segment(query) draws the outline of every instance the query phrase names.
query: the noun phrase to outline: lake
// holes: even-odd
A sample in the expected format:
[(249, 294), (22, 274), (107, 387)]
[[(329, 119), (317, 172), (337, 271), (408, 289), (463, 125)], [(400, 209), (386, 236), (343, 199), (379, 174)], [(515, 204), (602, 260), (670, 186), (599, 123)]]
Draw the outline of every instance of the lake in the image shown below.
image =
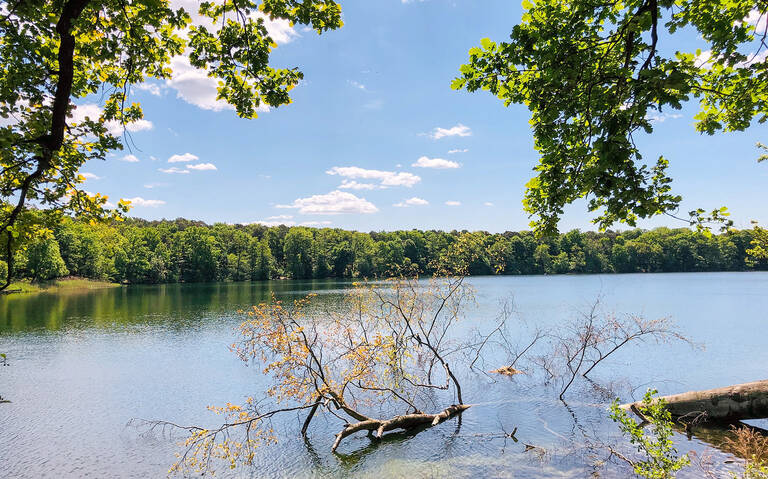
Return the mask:
[[(229, 349), (241, 318), (235, 311), (269, 299), (271, 293), (282, 299), (297, 298), (314, 291), (322, 301), (336, 302), (350, 282), (324, 281), (278, 281), (270, 282), (134, 286), (97, 290), (0, 297), (0, 351), (8, 354), (8, 365), (0, 368), (0, 394), (13, 402), (0, 405), (0, 476), (18, 478), (61, 477), (164, 477), (175, 458), (181, 438), (149, 433), (126, 425), (133, 418), (169, 420), (181, 424), (216, 424), (206, 406), (241, 401), (266, 389), (259, 367), (246, 367)], [(616, 437), (618, 433), (606, 413), (608, 399), (582, 387), (570, 393), (565, 404), (557, 400), (557, 388), (535, 384), (531, 379), (476, 376), (465, 378), (465, 401), (475, 404), (461, 417), (415, 435), (397, 434), (375, 445), (362, 432), (345, 440), (336, 456), (329, 450), (340, 424), (332, 417), (321, 417), (313, 423), (307, 443), (298, 435), (299, 417), (286, 418), (276, 425), (281, 442), (261, 449), (254, 467), (227, 473), (239, 477), (585, 477), (592, 473), (593, 451), (583, 445), (585, 436)], [(670, 316), (682, 332), (704, 347), (696, 349), (681, 343), (630, 345), (602, 364), (595, 378), (612, 386), (626, 400), (652, 386), (667, 394), (763, 379), (768, 375), (766, 313), (768, 309), (768, 273), (748, 273), (717, 273), (494, 277), (475, 277), (468, 280), (476, 290), (477, 304), (466, 321), (477, 324), (494, 319), (501, 299), (513, 298), (518, 333), (523, 340), (532, 325), (556, 327), (600, 297), (606, 310), (655, 317)], [(717, 470), (728, 469), (727, 456), (694, 437), (678, 436), (680, 451), (710, 452)], [(501, 436), (517, 427), (516, 441)], [(699, 477), (694, 470), (678, 477)], [(615, 477), (611, 465), (604, 476)], [(525, 444), (538, 446), (527, 452)]]

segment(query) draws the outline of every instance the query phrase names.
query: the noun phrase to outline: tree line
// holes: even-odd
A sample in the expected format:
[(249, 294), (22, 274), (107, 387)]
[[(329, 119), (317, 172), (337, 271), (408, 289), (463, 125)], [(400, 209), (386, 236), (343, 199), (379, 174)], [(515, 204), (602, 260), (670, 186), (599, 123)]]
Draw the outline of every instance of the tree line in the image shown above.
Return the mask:
[[(261, 280), (281, 278), (303, 279), (318, 278), (371, 278), (398, 275), (434, 275), (450, 264), (470, 275), (516, 275), (539, 274), (729, 271), (768, 269), (768, 259), (749, 255), (758, 230), (743, 230), (711, 235), (685, 229), (658, 228), (651, 230), (584, 232), (577, 230), (549, 237), (538, 237), (529, 231), (492, 234), (487, 232), (416, 230), (365, 233), (338, 229), (279, 226), (212, 224), (183, 219), (156, 221), (133, 219), (109, 224), (81, 222), (67, 218), (52, 229), (51, 234), (33, 240), (26, 248), (15, 253), (12, 275), (16, 279), (43, 281), (70, 275), (93, 279), (132, 283), (160, 283)], [(6, 261), (0, 261), (0, 270), (7, 267)]]

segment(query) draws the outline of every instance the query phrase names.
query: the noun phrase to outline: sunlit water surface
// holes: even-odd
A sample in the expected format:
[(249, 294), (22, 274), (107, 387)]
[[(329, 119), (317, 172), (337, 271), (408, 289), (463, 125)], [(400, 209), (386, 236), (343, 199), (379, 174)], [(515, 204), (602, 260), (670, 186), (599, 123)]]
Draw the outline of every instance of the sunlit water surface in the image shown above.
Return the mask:
[[(240, 320), (236, 310), (267, 300), (272, 293), (284, 300), (315, 292), (325, 304), (332, 304), (351, 283), (330, 281), (284, 282), (136, 286), (90, 291), (0, 297), (0, 351), (8, 354), (8, 366), (0, 368), (0, 394), (13, 402), (0, 405), (0, 477), (164, 477), (175, 458), (180, 438), (142, 432), (126, 425), (133, 418), (162, 419), (181, 424), (215, 424), (217, 420), (205, 408), (262, 394), (266, 385), (258, 367), (246, 367), (229, 349)], [(334, 417), (321, 417), (313, 423), (308, 442), (298, 436), (299, 418), (291, 416), (276, 424), (281, 442), (260, 450), (254, 467), (226, 473), (239, 477), (589, 477), (604, 450), (593, 456), (583, 445), (589, 436), (618, 441), (617, 430), (605, 413), (609, 398), (583, 386), (570, 391), (567, 404), (558, 401), (556, 389), (539, 386), (529, 378), (488, 377), (480, 374), (463, 377), (464, 400), (475, 405), (461, 417), (415, 435), (394, 434), (378, 445), (361, 433), (346, 439), (336, 456), (330, 453), (333, 435), (341, 427)], [(513, 326), (523, 341), (532, 326), (556, 327), (600, 297), (606, 310), (656, 317), (670, 316), (684, 333), (705, 346), (702, 350), (683, 344), (646, 343), (628, 347), (606, 362), (596, 376), (601, 384), (611, 384), (622, 399), (639, 396), (649, 384), (668, 394), (767, 378), (766, 315), (768, 308), (768, 273), (671, 274), (505, 277), (477, 277), (469, 280), (477, 292), (477, 304), (464, 324), (484, 326), (496, 317), (500, 300), (513, 297), (516, 313)], [(726, 462), (730, 458), (696, 438), (676, 437), (680, 450), (712, 454), (713, 467), (720, 473), (735, 466)], [(610, 465), (600, 470), (603, 477), (618, 477), (627, 470)], [(502, 366), (503, 356), (490, 353), (488, 368)], [(516, 428), (519, 442), (499, 436)], [(700, 477), (694, 469), (679, 477)], [(539, 446), (527, 452), (525, 444)]]

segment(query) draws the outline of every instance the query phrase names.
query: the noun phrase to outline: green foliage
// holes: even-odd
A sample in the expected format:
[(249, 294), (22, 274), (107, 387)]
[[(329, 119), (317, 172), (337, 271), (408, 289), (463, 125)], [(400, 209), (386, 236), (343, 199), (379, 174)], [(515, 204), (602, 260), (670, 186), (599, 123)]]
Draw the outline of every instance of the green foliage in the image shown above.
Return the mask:
[(285, 237), (284, 244), (284, 256), (286, 259), (286, 270), (292, 278), (299, 279), (311, 278), (313, 271), (313, 239), (312, 232), (307, 228), (300, 227), (298, 228), (292, 228)]
[[(263, 280), (286, 276), (299, 279), (318, 278), (372, 278), (396, 275), (426, 275), (460, 273), (475, 275), (498, 275), (715, 271), (768, 269), (768, 258), (756, 259), (747, 255), (763, 237), (764, 230), (755, 229), (708, 235), (686, 229), (659, 228), (651, 231), (636, 230), (600, 233), (573, 231), (554, 237), (540, 238), (530, 232), (509, 232), (494, 235), (484, 232), (401, 231), (364, 233), (327, 228), (319, 229), (281, 226), (206, 224), (182, 219), (154, 222), (132, 219), (107, 225), (64, 219), (54, 229), (52, 235), (70, 274), (98, 280), (135, 283), (152, 283)], [(15, 278), (32, 278), (29, 253), (19, 251), (15, 259)]]
[(745, 468), (741, 474), (731, 473), (731, 477), (734, 479), (768, 479), (768, 466), (759, 463), (749, 462), (745, 464)]
[(747, 262), (752, 266), (768, 263), (768, 230), (762, 228), (755, 224), (752, 233), (751, 248), (746, 251), (748, 255)]
[[(690, 459), (686, 454), (679, 456), (672, 440), (674, 423), (663, 399), (655, 397), (658, 391), (649, 389), (645, 394), (639, 409), (650, 425), (642, 427), (621, 408), (617, 398), (610, 406), (610, 416), (613, 421), (619, 423), (620, 429), (643, 456), (643, 459), (633, 462), (633, 467), (635, 474), (648, 479), (669, 479), (675, 477), (675, 473), (690, 463)], [(646, 427), (649, 431), (646, 435)]]
[(217, 276), (216, 272), (218, 265), (217, 258), (220, 252), (214, 238), (206, 228), (194, 226), (183, 231), (180, 235), (179, 242), (175, 244), (178, 248), (177, 256), (180, 269), (179, 276), (182, 281), (189, 282), (205, 282), (215, 280)]
[(274, 259), (266, 239), (262, 239), (252, 238), (250, 242), (249, 258), (250, 264), (250, 280), (263, 280), (270, 279), (274, 273)]
[(126, 228), (125, 232), (114, 247), (114, 262), (115, 276), (122, 280), (134, 283), (156, 283), (165, 282), (171, 274), (169, 270), (170, 262), (170, 252), (162, 240), (160, 233), (156, 230), (132, 228)]
[(26, 266), (29, 277), (34, 281), (45, 281), (65, 276), (69, 273), (59, 251), (59, 245), (53, 237), (47, 237), (33, 241), (28, 249)]
[[(754, 10), (764, 25), (768, 4), (749, 0), (682, 0), (678, 1), (632, 0), (625, 2), (591, 2), (583, 0), (525, 0), (522, 21), (512, 29), (509, 41), (497, 43), (486, 38), (469, 50), (469, 62), (460, 68), (460, 76), (452, 82), (453, 89), (484, 90), (499, 98), (505, 105), (524, 104), (530, 111), (535, 147), (540, 154), (535, 177), (529, 181), (524, 201), (525, 211), (538, 217), (532, 224), (538, 232), (554, 233), (565, 205), (581, 198), (588, 198), (588, 210), (599, 213), (595, 221), (602, 230), (620, 221), (635, 226), (637, 219), (675, 211), (682, 199), (672, 192), (665, 157), (646, 162), (634, 141), (637, 133), (653, 133), (654, 119), (682, 108), (683, 103), (696, 98), (701, 106), (696, 118), (695, 130), (712, 135), (718, 131), (740, 131), (748, 128), (755, 117), (762, 124), (768, 117), (768, 62), (755, 60), (765, 44), (757, 40), (755, 26), (743, 20)], [(675, 51), (675, 40), (679, 30), (696, 31), (707, 53)], [(700, 224), (708, 219), (723, 220), (721, 209), (708, 216), (692, 211), (691, 224)]]
[(759, 142), (755, 145), (765, 153), (761, 153), (757, 160), (758, 162), (762, 162), (768, 160), (768, 145), (763, 144)]
[[(22, 249), (44, 225), (30, 203), (41, 209), (70, 212), (92, 221), (118, 219), (129, 209), (129, 202), (120, 200), (114, 208), (107, 208), (108, 197), (83, 191), (80, 169), (89, 160), (106, 160), (109, 152), (123, 148), (121, 131), (144, 117), (140, 104), (130, 102), (131, 87), (151, 79), (161, 81), (171, 78), (171, 58), (184, 55), (191, 65), (218, 81), (218, 97), (232, 105), (240, 118), (255, 118), (259, 106), (277, 107), (292, 102), (289, 93), (304, 76), (296, 67), (276, 68), (270, 65), (272, 50), (277, 46), (265, 27), (265, 17), (308, 26), (320, 33), (342, 26), (340, 6), (332, 0), (205, 1), (199, 4), (195, 25), (185, 9), (173, 9), (167, 0), (103, 1), (80, 0), (19, 2), (6, 4), (0, 22), (0, 129), (0, 242), (12, 272), (15, 253), (5, 253)], [(99, 265), (92, 245), (79, 244), (66, 251), (82, 275), (110, 275)], [(126, 254), (122, 273), (134, 278), (162, 279), (163, 264), (147, 264)], [(104, 101), (96, 108), (84, 110), (83, 103), (99, 97)], [(140, 239), (127, 247), (145, 256)]]

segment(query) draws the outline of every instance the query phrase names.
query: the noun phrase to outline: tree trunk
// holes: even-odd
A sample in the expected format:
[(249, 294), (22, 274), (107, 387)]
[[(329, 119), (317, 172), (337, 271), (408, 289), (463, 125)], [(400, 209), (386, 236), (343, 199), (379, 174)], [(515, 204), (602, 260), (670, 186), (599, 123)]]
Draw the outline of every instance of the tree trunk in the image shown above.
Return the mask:
[[(768, 380), (763, 380), (702, 391), (692, 391), (680, 394), (660, 397), (667, 402), (667, 408), (673, 416), (678, 418), (685, 417), (696, 421), (734, 422), (742, 420), (768, 418)], [(623, 409), (632, 411), (644, 419), (638, 409), (642, 405), (642, 401), (621, 405)]]
[(425, 425), (429, 427), (434, 426), (462, 412), (470, 407), (470, 405), (464, 404), (450, 406), (438, 414), (410, 414), (402, 416), (397, 416), (388, 420), (368, 419), (352, 424), (347, 424), (343, 430), (336, 434), (336, 439), (332, 447), (332, 452), (336, 450), (342, 439), (356, 432), (364, 430), (372, 431), (376, 431), (376, 437), (381, 438), (384, 432), (397, 429), (410, 429), (416, 427)]

